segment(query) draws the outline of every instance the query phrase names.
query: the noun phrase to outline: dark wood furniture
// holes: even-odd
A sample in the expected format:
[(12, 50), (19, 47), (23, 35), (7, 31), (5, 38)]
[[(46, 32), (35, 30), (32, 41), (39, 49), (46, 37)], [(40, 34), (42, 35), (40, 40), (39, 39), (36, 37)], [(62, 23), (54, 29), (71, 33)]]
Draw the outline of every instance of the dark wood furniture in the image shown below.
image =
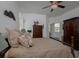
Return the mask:
[(64, 21), (63, 27), (64, 31), (64, 37), (63, 41), (71, 45), (71, 47), (72, 45), (75, 50), (79, 50), (79, 17), (75, 17)]
[(0, 52), (0, 58), (2, 58), (6, 55), (5, 54), (11, 47), (9, 43), (8, 38), (5, 38), (6, 41), (8, 45), (8, 47), (7, 47), (3, 50)]
[(33, 25), (33, 38), (42, 38), (43, 34), (43, 26), (41, 25)]

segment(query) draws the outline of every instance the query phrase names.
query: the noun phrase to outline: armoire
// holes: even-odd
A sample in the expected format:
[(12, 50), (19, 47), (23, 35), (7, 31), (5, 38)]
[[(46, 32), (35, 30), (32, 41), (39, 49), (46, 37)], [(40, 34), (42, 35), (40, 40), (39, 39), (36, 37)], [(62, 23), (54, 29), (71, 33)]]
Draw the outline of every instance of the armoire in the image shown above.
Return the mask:
[(42, 38), (43, 36), (43, 25), (33, 25), (33, 38)]
[(71, 45), (72, 46), (73, 44), (73, 48), (76, 50), (79, 50), (79, 17), (75, 17), (70, 19), (64, 20), (63, 28), (64, 32), (64, 34), (63, 41)]

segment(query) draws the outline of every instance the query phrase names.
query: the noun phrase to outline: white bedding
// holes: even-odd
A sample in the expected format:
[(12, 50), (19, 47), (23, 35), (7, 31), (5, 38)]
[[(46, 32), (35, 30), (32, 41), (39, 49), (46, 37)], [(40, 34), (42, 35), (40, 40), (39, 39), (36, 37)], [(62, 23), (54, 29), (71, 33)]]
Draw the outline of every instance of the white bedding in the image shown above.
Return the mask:
[(70, 50), (70, 47), (64, 45), (59, 42), (52, 39), (36, 38), (38, 39), (33, 39), (33, 47), (28, 48), (22, 47), (24, 46), (20, 46), (17, 48), (11, 48), (10, 51), (9, 49), (5, 55), (6, 59), (7, 57), (18, 58), (47, 58), (45, 57), (50, 58), (64, 58), (73, 57)]

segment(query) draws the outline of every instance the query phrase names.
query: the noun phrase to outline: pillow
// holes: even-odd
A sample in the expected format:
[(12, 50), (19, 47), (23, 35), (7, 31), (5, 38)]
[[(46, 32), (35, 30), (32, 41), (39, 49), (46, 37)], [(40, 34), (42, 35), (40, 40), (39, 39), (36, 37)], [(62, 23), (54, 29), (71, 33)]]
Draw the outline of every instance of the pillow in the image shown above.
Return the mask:
[(14, 30), (8, 30), (8, 39), (9, 43), (11, 46), (11, 47), (15, 48), (19, 47), (20, 43), (22, 46), (28, 47), (32, 46), (32, 40), (30, 35), (25, 33), (22, 33), (18, 31)]
[(21, 35), (19, 38), (19, 42), (22, 46), (27, 47), (29, 47), (29, 43), (28, 42), (29, 40), (25, 38), (25, 35)]
[(30, 36), (25, 34), (26, 33), (22, 34), (19, 38), (19, 43), (25, 47), (32, 47), (32, 40)]
[(16, 48), (19, 46), (18, 38), (20, 35), (21, 34), (17, 31), (13, 30), (9, 30), (8, 37), (9, 45), (10, 43), (11, 47)]
[(28, 40), (29, 38), (29, 46), (32, 46), (33, 45), (32, 38), (30, 34), (26, 33), (25, 36)]

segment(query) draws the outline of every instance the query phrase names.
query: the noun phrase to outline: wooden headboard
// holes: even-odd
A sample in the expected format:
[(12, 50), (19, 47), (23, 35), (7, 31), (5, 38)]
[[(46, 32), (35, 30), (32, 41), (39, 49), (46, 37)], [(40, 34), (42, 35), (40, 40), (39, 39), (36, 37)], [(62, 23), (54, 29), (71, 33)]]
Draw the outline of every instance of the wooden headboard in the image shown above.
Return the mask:
[(9, 43), (8, 38), (5, 38), (6, 43), (7, 41), (8, 47), (1, 51), (0, 54), (0, 58), (3, 58), (5, 54), (11, 47)]

